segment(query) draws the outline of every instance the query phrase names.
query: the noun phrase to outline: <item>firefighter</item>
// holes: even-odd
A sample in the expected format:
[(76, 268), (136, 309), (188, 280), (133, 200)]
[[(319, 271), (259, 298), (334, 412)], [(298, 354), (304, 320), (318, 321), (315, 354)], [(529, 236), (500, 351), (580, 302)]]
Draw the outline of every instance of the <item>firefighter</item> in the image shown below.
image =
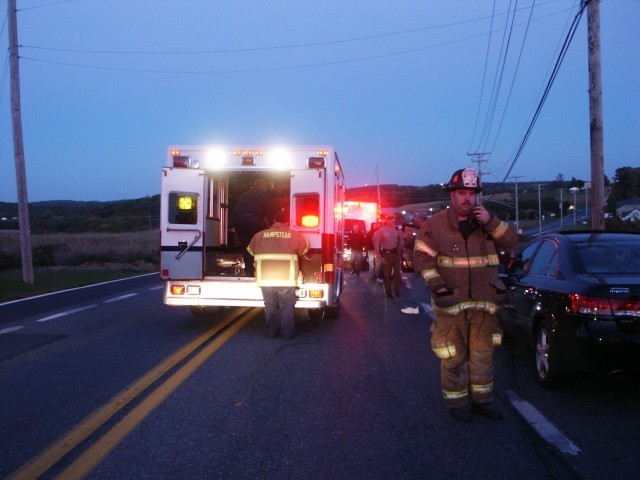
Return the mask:
[(515, 229), (492, 214), (476, 202), (477, 196), (482, 190), (479, 178), (474, 169), (470, 167), (455, 172), (444, 189), (450, 193), (451, 206), (427, 219), (418, 233), (414, 250), (414, 266), (423, 278), (431, 293), (432, 307), (435, 318), (431, 328), (431, 347), (441, 361), (441, 383), (444, 403), (453, 418), (463, 421), (471, 421), (471, 412), (493, 419), (502, 419), (502, 412), (495, 406), (493, 389), (494, 371), (494, 348), (501, 343), (502, 333), (495, 317), (499, 304), (505, 293), (505, 285), (498, 279), (497, 268), (499, 263), (498, 252), (502, 249), (512, 250), (518, 240)]
[(296, 299), (295, 292), (299, 270), (298, 257), (303, 255), (309, 250), (309, 244), (306, 238), (300, 233), (291, 229), (288, 223), (288, 213), (282, 210), (276, 212), (275, 222), (271, 227), (255, 234), (246, 250), (255, 257), (255, 275), (257, 285), (261, 288), (265, 305), (266, 329), (268, 338), (275, 338), (281, 331), (285, 340), (293, 337), (295, 329), (295, 307)]
[(360, 276), (360, 272), (362, 268), (363, 258), (363, 252), (366, 246), (366, 240), (365, 233), (360, 230), (360, 225), (354, 222), (351, 234), (348, 242), (348, 246), (351, 250), (351, 255), (350, 259), (351, 265), (351, 274), (353, 275)]

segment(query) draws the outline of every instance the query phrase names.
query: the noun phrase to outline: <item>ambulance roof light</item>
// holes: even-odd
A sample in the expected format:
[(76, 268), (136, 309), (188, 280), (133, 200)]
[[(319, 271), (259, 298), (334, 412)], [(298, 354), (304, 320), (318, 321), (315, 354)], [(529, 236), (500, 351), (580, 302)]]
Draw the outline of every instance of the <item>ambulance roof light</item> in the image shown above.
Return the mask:
[(191, 168), (192, 166), (192, 160), (190, 156), (185, 156), (181, 155), (180, 156), (178, 151), (178, 155), (173, 154), (173, 167), (176, 168)]
[(326, 158), (323, 156), (311, 156), (313, 157), (308, 157), (307, 162), (307, 168), (312, 169), (321, 169), (326, 167)]
[(211, 169), (219, 169), (225, 166), (227, 162), (226, 154), (222, 150), (218, 149), (209, 150), (206, 154), (205, 159), (206, 168)]
[(277, 149), (269, 153), (269, 158), (270, 162), (273, 167), (281, 169), (285, 169), (290, 168), (292, 164), (292, 160), (290, 152), (284, 149)]

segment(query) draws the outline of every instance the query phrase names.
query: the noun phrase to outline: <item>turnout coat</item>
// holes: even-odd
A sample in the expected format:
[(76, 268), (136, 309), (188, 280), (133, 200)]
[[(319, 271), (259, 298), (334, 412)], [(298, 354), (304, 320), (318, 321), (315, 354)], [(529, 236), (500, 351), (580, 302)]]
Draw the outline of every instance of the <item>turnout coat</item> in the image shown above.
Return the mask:
[[(515, 248), (517, 241), (517, 234), (514, 228), (492, 215), (488, 224), (482, 225), (471, 219), (469, 230), (466, 235), (461, 231), (456, 214), (449, 208), (438, 213), (424, 222), (416, 238), (413, 260), (415, 269), (422, 277), (431, 291), (433, 312), (437, 314), (457, 315), (467, 309), (482, 310), (494, 315), (505, 292), (505, 286), (498, 277), (499, 251), (504, 250), (510, 251)], [(434, 292), (447, 287), (447, 292), (439, 295)]]

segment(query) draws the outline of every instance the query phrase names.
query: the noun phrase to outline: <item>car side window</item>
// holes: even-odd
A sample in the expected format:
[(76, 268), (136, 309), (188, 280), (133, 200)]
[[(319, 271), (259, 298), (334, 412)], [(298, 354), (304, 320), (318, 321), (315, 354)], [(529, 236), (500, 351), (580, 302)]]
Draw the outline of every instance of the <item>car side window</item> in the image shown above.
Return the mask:
[(548, 241), (544, 241), (535, 255), (532, 261), (528, 272), (530, 275), (543, 276), (554, 276), (557, 264), (557, 248), (554, 242)]
[(530, 265), (532, 257), (538, 248), (541, 242), (534, 242), (523, 249), (514, 262), (510, 268), (508, 273), (515, 274), (522, 274), (526, 272)]

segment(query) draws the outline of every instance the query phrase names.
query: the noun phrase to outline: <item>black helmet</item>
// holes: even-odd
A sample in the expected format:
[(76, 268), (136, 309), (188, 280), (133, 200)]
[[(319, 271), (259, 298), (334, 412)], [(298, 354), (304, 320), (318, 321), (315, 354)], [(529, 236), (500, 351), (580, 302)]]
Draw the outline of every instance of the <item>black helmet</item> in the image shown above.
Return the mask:
[(457, 170), (452, 176), (448, 184), (443, 187), (445, 191), (451, 191), (459, 189), (468, 189), (473, 190), (477, 193), (482, 191), (480, 180), (475, 170), (468, 166), (466, 169)]

